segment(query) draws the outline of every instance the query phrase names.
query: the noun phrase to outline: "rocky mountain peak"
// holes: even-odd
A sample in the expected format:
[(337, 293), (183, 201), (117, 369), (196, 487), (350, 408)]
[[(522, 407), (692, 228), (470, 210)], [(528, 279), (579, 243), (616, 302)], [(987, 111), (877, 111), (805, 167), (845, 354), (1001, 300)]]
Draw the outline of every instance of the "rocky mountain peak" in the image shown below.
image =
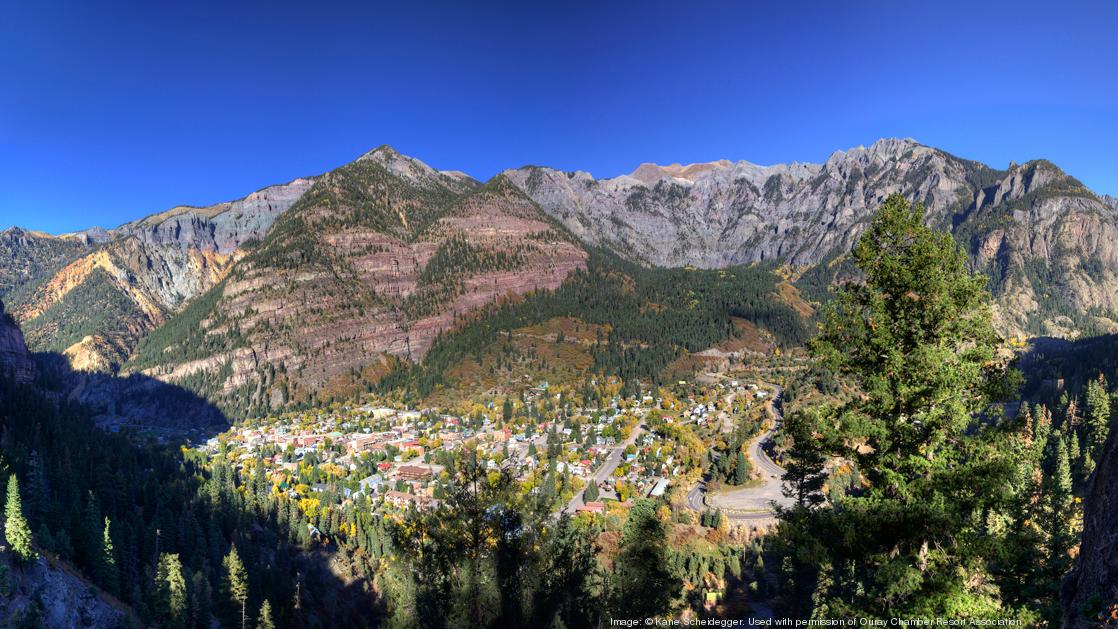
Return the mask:
[(862, 145), (846, 150), (839, 150), (832, 153), (824, 164), (824, 167), (833, 168), (843, 165), (854, 164), (864, 166), (873, 163), (879, 163), (896, 162), (907, 157), (934, 152), (934, 150), (908, 138), (884, 138), (876, 141), (868, 147)]
[(428, 185), (445, 185), (449, 183), (457, 187), (465, 186), (470, 187), (476, 186), (477, 182), (466, 174), (459, 171), (438, 171), (420, 160), (403, 154), (388, 145), (381, 145), (360, 156), (354, 163), (373, 162), (381, 165), (391, 174), (406, 180), (413, 184)]
[(712, 162), (685, 164), (675, 163), (665, 166), (661, 166), (654, 163), (643, 163), (628, 176), (647, 185), (652, 185), (662, 179), (667, 178), (692, 182), (702, 174), (718, 169), (727, 169), (732, 167), (733, 163), (725, 159)]
[(1112, 208), (1116, 211), (1118, 211), (1118, 197), (1113, 196), (1104, 194), (1100, 197), (1104, 204)]

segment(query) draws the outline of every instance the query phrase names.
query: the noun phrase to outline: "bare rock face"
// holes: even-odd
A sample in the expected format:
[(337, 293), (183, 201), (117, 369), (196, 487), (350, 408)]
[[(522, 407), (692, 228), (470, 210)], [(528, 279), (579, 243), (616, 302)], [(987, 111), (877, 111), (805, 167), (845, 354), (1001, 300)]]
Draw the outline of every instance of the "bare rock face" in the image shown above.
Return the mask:
[(28, 384), (34, 379), (35, 367), (24, 340), (21, 330), (12, 318), (4, 310), (2, 301), (0, 303), (0, 376), (12, 379), (19, 384)]
[(637, 262), (661, 266), (690, 265), (707, 268), (774, 260), (801, 268), (850, 250), (874, 211), (890, 194), (901, 194), (926, 206), (928, 224), (953, 231), (981, 268), (990, 273), (1004, 331), (1012, 334), (1041, 333), (1064, 335), (1118, 329), (1112, 313), (1118, 310), (1118, 215), (1077, 181), (1046, 161), (1037, 161), (999, 171), (908, 140), (885, 139), (868, 146), (834, 153), (825, 163), (760, 166), (745, 161), (663, 166), (644, 164), (630, 175), (599, 180), (584, 172), (567, 173), (530, 166), (504, 173), (547, 212), (584, 240), (609, 248)]
[(1118, 432), (1112, 431), (1105, 446), (1086, 496), (1082, 538), (1076, 567), (1065, 579), (1062, 593), (1065, 627), (1087, 626), (1095, 621), (1095, 615), (1118, 604)]
[(124, 225), (112, 231), (115, 236), (135, 236), (140, 242), (154, 246), (173, 246), (229, 255), (248, 241), (261, 239), (279, 216), (293, 205), (313, 184), (314, 178), (300, 178), (286, 184), (270, 186), (238, 200), (201, 208), (181, 206)]
[(71, 567), (42, 558), (25, 567), (18, 566), (0, 557), (0, 564), (8, 569), (9, 591), (0, 595), (0, 622), (7, 626), (12, 621), (11, 626), (17, 626), (16, 619), (30, 615), (32, 609), (41, 604), (41, 611), (37, 616), (41, 626), (50, 629), (70, 629), (80, 627), (99, 629), (108, 629), (118, 627), (130, 620), (135, 623), (135, 617), (127, 618), (130, 612), (118, 603), (114, 603), (82, 577)]
[(1116, 211), (1118, 211), (1118, 197), (1113, 196), (1109, 195), (1101, 195), (1101, 200), (1107, 205)]
[(22, 229), (17, 227), (11, 227), (0, 232), (0, 296), (10, 300), (9, 294), (16, 293), (27, 284), (33, 284), (58, 269), (68, 261), (88, 250), (89, 244), (84, 238), (66, 236), (60, 237)]
[(644, 164), (632, 174), (598, 181), (586, 172), (565, 173), (535, 166), (504, 173), (551, 214), (582, 238), (595, 244), (605, 245), (640, 262), (661, 266), (693, 266), (712, 268), (777, 259), (796, 265), (815, 264), (836, 248), (848, 248), (869, 214), (891, 193), (904, 193), (926, 203), (933, 214), (942, 217), (957, 200), (956, 189), (965, 184), (968, 164), (910, 140), (881, 140), (873, 145), (836, 153), (824, 164), (782, 164), (762, 167), (745, 161), (666, 166)]
[(215, 286), (226, 274), (246, 243), (261, 239), (280, 215), (291, 207), (313, 183), (313, 179), (297, 179), (289, 183), (265, 188), (239, 200), (202, 208), (182, 206), (129, 223), (110, 231), (95, 228), (57, 238), (13, 229), (0, 235), (0, 247), (13, 250), (13, 264), (2, 271), (0, 278), (9, 275), (14, 288), (11, 311), (26, 331), (29, 345), (37, 351), (62, 352), (77, 370), (113, 373), (129, 358), (139, 341), (194, 298)]

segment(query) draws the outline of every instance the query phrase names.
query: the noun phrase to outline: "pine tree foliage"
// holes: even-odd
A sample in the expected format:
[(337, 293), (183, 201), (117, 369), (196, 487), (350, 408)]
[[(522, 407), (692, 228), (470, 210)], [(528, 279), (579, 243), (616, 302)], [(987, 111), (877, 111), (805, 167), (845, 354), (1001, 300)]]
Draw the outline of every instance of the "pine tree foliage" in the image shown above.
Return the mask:
[(244, 629), (247, 621), (246, 608), (249, 595), (249, 587), (247, 571), (234, 544), (223, 560), (223, 565), (225, 569), (225, 583), (227, 594), (240, 610), (240, 626)]
[(262, 604), (256, 626), (257, 629), (276, 629), (275, 621), (273, 617), (271, 605), (269, 601), (265, 600)]
[(1016, 435), (1013, 423), (1001, 420), (992, 403), (1009, 395), (1015, 380), (998, 357), (999, 340), (993, 328), (985, 278), (969, 270), (966, 256), (948, 234), (935, 232), (923, 225), (923, 210), (894, 195), (886, 201), (854, 249), (854, 259), (865, 280), (839, 287), (811, 350), (831, 368), (857, 385), (862, 393), (832, 411), (818, 413), (819, 427), (799, 429), (828, 435), (829, 455), (858, 467), (860, 484), (834, 495), (830, 508), (796, 511), (782, 523), (782, 537), (819, 553), (799, 559), (808, 563), (799, 580), (812, 583), (812, 606), (816, 615), (874, 617), (1005, 617), (1006, 611), (992, 582), (989, 549), (1000, 538), (987, 514), (1004, 512), (1011, 497), (1016, 464), (1007, 453)]
[(5, 538), (11, 550), (21, 562), (28, 562), (35, 560), (39, 556), (33, 547), (31, 530), (23, 511), (18, 478), (13, 474), (8, 477), (7, 491), (5, 507)]
[(161, 553), (157, 564), (155, 576), (155, 603), (156, 617), (163, 627), (185, 627), (187, 615), (187, 586), (181, 561), (177, 554)]

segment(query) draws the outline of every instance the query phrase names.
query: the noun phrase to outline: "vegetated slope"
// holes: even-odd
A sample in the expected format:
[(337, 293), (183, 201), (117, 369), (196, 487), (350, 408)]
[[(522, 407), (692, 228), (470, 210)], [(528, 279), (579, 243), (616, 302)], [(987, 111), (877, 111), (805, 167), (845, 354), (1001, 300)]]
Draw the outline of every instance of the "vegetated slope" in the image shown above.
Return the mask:
[(11, 250), (11, 261), (3, 267), (3, 275), (14, 286), (7, 298), (14, 316), (25, 326), (28, 343), (34, 351), (63, 351), (76, 369), (113, 373), (131, 354), (139, 340), (187, 303), (221, 279), (239, 255), (240, 246), (264, 236), (278, 215), (290, 207), (311, 185), (311, 180), (300, 179), (284, 185), (268, 187), (240, 200), (203, 208), (180, 207), (121, 226), (117, 229), (55, 238), (10, 229), (0, 239), (0, 246)]
[[(778, 279), (771, 266), (751, 265), (718, 270), (648, 268), (626, 261), (609, 252), (593, 248), (585, 270), (580, 270), (554, 291), (533, 292), (523, 299), (496, 305), (451, 334), (437, 340), (420, 366), (402, 365), (381, 383), (385, 389), (400, 388), (426, 395), (441, 387), (452, 388), (467, 380), (461, 366), (465, 363), (496, 380), (509, 382), (524, 375), (526, 363), (531, 363), (540, 350), (526, 353), (514, 339), (527, 326), (536, 326), (561, 318), (580, 323), (580, 329), (594, 330), (594, 341), (576, 337), (570, 341), (584, 346), (591, 358), (585, 378), (612, 374), (625, 380), (627, 392), (635, 392), (637, 386), (663, 382), (669, 366), (682, 355), (702, 351), (741, 332), (734, 319), (745, 319), (765, 329), (782, 346), (800, 345), (810, 336), (806, 320), (778, 295)], [(569, 341), (555, 334), (546, 340), (557, 347)]]
[[(115, 627), (114, 618), (133, 611), (141, 617), (123, 620), (129, 626), (167, 625), (166, 609), (150, 604), (160, 598), (156, 564), (173, 554), (181, 563), (188, 607), (206, 615), (190, 625), (211, 626), (210, 613), (225, 627), (240, 622), (240, 609), (226, 611), (220, 586), (225, 574), (222, 560), (234, 545), (248, 573), (253, 599), (272, 601), (279, 626), (322, 626), (328, 619), (344, 626), (360, 626), (377, 612), (376, 601), (363, 581), (334, 575), (323, 547), (311, 541), (303, 512), (276, 501), (263, 485), (247, 495), (236, 488), (242, 474), (227, 460), (205, 465), (175, 444), (161, 445), (136, 435), (115, 434), (98, 428), (94, 409), (75, 403), (71, 394), (48, 387), (50, 378), (24, 379), (18, 366), (32, 360), (13, 320), (0, 315), (0, 483), (7, 489), (9, 475), (15, 474), (36, 552), (48, 559), (17, 567), (10, 548), (0, 562), (0, 625), (68, 627), (79, 626)], [(116, 403), (148, 407), (158, 417), (160, 404), (182, 404), (167, 395), (168, 386), (158, 382), (153, 390), (131, 386), (136, 377), (125, 379), (102, 374), (83, 374), (116, 382), (97, 389), (122, 391), (136, 399), (119, 398)]]
[(89, 248), (90, 242), (81, 237), (59, 237), (13, 227), (0, 231), (0, 297), (4, 297), (26, 284), (38, 282), (43, 276), (54, 272), (64, 264)]
[(505, 296), (558, 287), (571, 273), (585, 265), (586, 251), (517, 188), (500, 176), (483, 186), (465, 176), (437, 171), (388, 147), (381, 147), (321, 177), (226, 278), (145, 340), (127, 367), (182, 384), (222, 402), (230, 412), (249, 413), (293, 403), (349, 395), (368, 387), (385, 368), (387, 356), (420, 360), (436, 338), (484, 306)]
[[(0, 268), (11, 312), (24, 324), (33, 350), (62, 351), (77, 368), (115, 372), (121, 364), (257, 410), (309, 399), (315, 390), (328, 399), (360, 390), (392, 368), (385, 355), (421, 360), (437, 338), (501, 298), (559, 286), (587, 257), (579, 238), (683, 283), (694, 280), (659, 268), (690, 264), (705, 270), (759, 262), (789, 266), (804, 297), (821, 302), (834, 280), (851, 274), (846, 254), (875, 207), (889, 194), (899, 192), (927, 204), (929, 222), (952, 231), (990, 277), (1006, 333), (1072, 335), (1113, 329), (1118, 291), (1118, 218), (1110, 206), (1048, 162), (1038, 161), (1000, 171), (906, 140), (881, 140), (870, 147), (837, 153), (824, 163), (762, 167), (744, 162), (642, 167), (631, 175), (606, 180), (532, 167), (509, 171), (484, 186), (460, 173), (440, 172), (384, 146), (326, 175), (266, 188), (241, 200), (203, 208), (179, 207), (116, 228), (56, 238), (9, 230), (0, 240), (14, 253)], [(627, 376), (649, 378), (662, 358), (634, 358), (624, 342), (599, 344), (595, 356), (619, 351), (610, 364), (641, 365)], [(653, 271), (631, 265), (613, 270), (634, 280)], [(633, 307), (649, 309), (677, 308), (669, 299)]]
[(760, 166), (746, 162), (661, 166), (646, 163), (630, 175), (598, 180), (584, 172), (567, 173), (531, 166), (505, 173), (544, 209), (585, 241), (605, 246), (630, 259), (650, 265), (716, 268), (734, 264), (774, 260), (800, 268), (829, 263), (823, 272), (810, 275), (815, 282), (825, 284), (834, 261), (850, 250), (874, 209), (889, 195), (897, 192), (926, 205), (928, 223), (954, 232), (978, 266), (988, 271), (998, 304), (1002, 330), (1015, 334), (1053, 333), (1066, 335), (1118, 328), (1118, 246), (1118, 219), (1112, 207), (1046, 160), (997, 170), (909, 140), (888, 139), (832, 155), (825, 163)]

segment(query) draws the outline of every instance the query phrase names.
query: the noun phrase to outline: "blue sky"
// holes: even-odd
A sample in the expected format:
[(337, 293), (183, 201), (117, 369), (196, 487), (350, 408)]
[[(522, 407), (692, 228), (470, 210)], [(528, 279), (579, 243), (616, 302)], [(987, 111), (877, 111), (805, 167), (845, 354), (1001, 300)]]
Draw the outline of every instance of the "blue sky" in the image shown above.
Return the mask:
[(460, 169), (484, 180), (505, 168), (532, 163), (614, 177), (647, 160), (662, 163), (745, 159), (758, 163), (823, 160), (833, 151), (891, 136), (909, 137), (999, 167), (1037, 157), (1049, 158), (1098, 192), (1118, 194), (1118, 3), (849, 1), (845, 2), (488, 2), (302, 3), (264, 2), (16, 2), (4, 2), (0, 41), (0, 228), (13, 224), (56, 233), (94, 225), (111, 226), (178, 204), (203, 205), (239, 197), (263, 186), (329, 170), (384, 142), (442, 169)]

